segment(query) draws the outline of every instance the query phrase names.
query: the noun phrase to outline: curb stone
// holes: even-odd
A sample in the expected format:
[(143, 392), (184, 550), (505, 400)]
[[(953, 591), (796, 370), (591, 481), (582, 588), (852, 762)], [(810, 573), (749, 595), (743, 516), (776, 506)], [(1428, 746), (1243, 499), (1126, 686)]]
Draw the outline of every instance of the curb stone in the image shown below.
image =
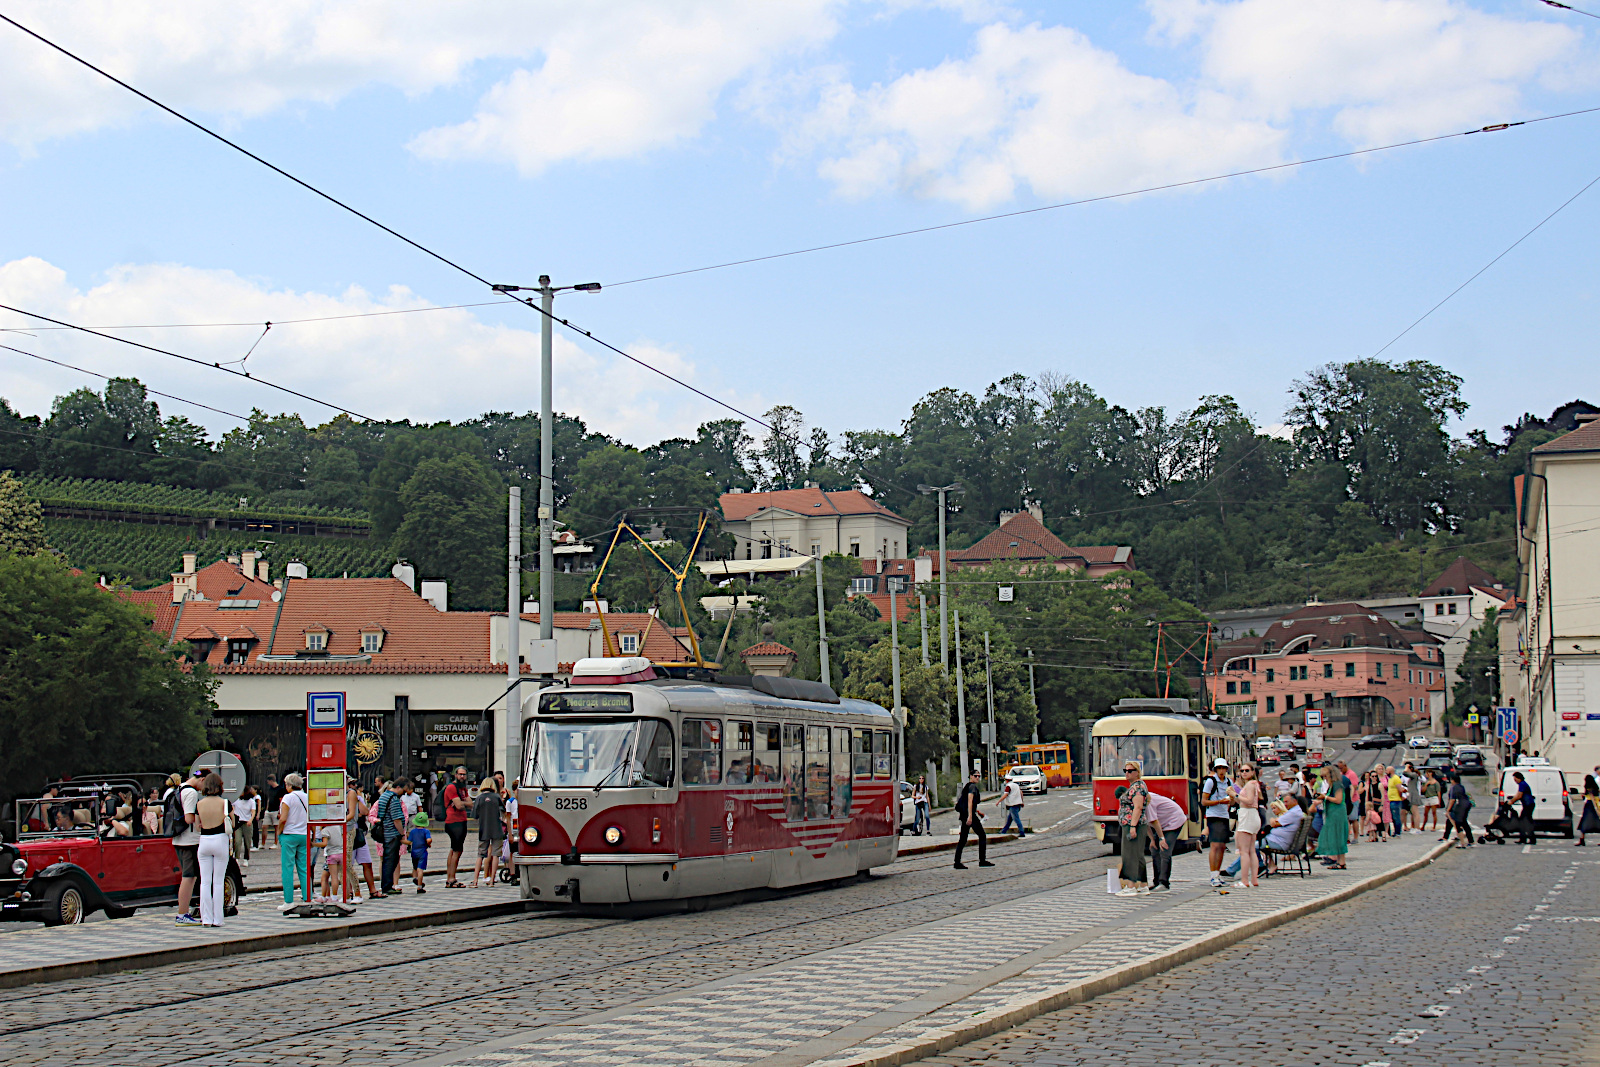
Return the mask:
[(960, 1028), (890, 1052), (854, 1059), (829, 1057), (832, 1067), (895, 1067), (947, 1051), (1016, 1026), (1044, 1014), (1093, 999), (1232, 946), (1261, 933), (1375, 889), (1431, 864), (1452, 846), (1444, 842), (1412, 862), (1354, 883), (1328, 895), (1226, 928), (1214, 934), (1191, 941), (1150, 958), (1131, 963), (1074, 984), (1003, 1013), (964, 1025)]

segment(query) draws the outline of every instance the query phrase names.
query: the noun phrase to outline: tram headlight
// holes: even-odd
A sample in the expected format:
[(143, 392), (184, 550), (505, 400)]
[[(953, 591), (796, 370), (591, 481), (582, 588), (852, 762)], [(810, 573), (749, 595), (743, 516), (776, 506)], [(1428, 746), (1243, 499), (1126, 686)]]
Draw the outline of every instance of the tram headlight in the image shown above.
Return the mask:
[(11, 870), (14, 875), (21, 876), (27, 872), (28, 868), (28, 863), (26, 859), (19, 857), (11, 863)]
[(539, 832), (536, 827), (530, 826), (524, 828), (522, 835), (524, 841), (530, 845), (536, 845), (539, 840)]
[(624, 835), (620, 827), (615, 826), (611, 826), (606, 828), (603, 835), (605, 841), (608, 845), (617, 846), (622, 843)]

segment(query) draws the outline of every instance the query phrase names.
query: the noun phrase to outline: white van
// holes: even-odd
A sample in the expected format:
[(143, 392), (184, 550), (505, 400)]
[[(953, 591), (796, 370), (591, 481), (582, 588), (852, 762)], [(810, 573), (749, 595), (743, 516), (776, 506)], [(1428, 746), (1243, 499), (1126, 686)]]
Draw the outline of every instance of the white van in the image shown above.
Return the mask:
[(1521, 773), (1531, 788), (1535, 799), (1533, 818), (1534, 830), (1560, 834), (1571, 839), (1573, 835), (1573, 819), (1567, 801), (1567, 785), (1564, 772), (1541, 759), (1538, 763), (1505, 768), (1502, 772), (1498, 796), (1515, 801), (1519, 785), (1513, 777), (1513, 773)]

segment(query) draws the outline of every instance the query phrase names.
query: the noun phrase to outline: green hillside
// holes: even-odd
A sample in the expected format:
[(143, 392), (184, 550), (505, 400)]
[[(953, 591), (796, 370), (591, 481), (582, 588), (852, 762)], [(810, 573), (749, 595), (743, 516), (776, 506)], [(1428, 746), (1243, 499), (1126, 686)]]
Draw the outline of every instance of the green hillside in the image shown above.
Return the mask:
[(352, 577), (387, 576), (394, 561), (382, 544), (366, 539), (212, 532), (203, 541), (193, 529), (108, 521), (48, 519), (43, 520), (49, 545), (63, 553), (71, 564), (89, 572), (125, 580), (136, 586), (147, 587), (166, 581), (180, 567), (183, 552), (197, 552), (200, 566), (245, 550), (266, 550), (273, 578), (281, 577), (285, 563), (297, 558), (306, 564), (312, 577), (336, 577), (348, 572)]
[(89, 508), (204, 518), (242, 518), (284, 521), (312, 521), (362, 527), (371, 525), (367, 513), (356, 509), (325, 507), (297, 502), (290, 505), (275, 504), (271, 493), (242, 497), (227, 493), (149, 483), (78, 478), (50, 477), (35, 473), (23, 473), (17, 477), (27, 492), (46, 507)]

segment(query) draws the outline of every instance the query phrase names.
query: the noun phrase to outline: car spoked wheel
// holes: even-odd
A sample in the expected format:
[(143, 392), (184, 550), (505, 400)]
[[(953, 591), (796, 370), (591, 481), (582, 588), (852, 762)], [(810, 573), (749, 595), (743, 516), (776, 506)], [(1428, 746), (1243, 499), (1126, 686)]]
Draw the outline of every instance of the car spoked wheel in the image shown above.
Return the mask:
[(76, 886), (69, 883), (61, 883), (52, 888), (46, 896), (46, 912), (45, 923), (50, 926), (82, 924), (85, 920), (87, 911), (82, 891)]
[(242, 886), (239, 878), (230, 872), (224, 879), (223, 912), (225, 917), (236, 914), (238, 901), (242, 895)]

